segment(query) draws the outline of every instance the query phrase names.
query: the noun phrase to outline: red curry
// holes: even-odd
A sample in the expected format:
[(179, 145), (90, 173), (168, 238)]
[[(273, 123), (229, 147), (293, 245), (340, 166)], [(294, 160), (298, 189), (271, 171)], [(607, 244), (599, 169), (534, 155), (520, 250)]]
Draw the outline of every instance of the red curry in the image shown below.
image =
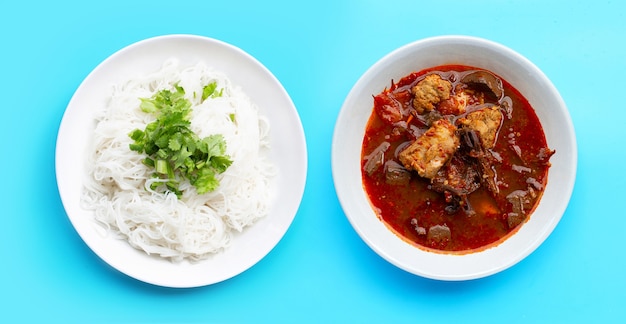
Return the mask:
[(506, 81), (491, 72), (469, 66), (445, 65), (409, 74), (374, 97), (374, 107), (368, 122), (362, 146), (362, 177), (364, 188), (378, 217), (400, 237), (420, 247), (437, 251), (472, 252), (501, 242), (524, 223), (538, 204), (546, 184), (550, 157), (555, 152), (548, 148), (543, 130), (538, 118), (526, 99)]

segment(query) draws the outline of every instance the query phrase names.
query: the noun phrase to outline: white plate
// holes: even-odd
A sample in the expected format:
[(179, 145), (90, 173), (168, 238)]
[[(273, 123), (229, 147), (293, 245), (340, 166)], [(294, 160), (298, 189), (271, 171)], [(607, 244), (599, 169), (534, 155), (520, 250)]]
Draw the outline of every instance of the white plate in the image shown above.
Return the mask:
[[(377, 253), (392, 264), (416, 275), (439, 280), (464, 280), (484, 277), (506, 269), (520, 261), (535, 250), (549, 235), (559, 222), (568, 204), (576, 178), (577, 149), (573, 125), (565, 104), (557, 90), (549, 80), (536, 66), (516, 52), (499, 44), (479, 38), (460, 36), (442, 36), (422, 40), (406, 45), (388, 54), (367, 70), (354, 86), (345, 100), (335, 126), (332, 148), (332, 165), (333, 177), (339, 200), (350, 223), (363, 240)], [(498, 245), (480, 252), (462, 255), (427, 252), (408, 243), (394, 234), (376, 216), (363, 189), (360, 166), (362, 142), (366, 124), (373, 108), (372, 96), (381, 92), (393, 80), (397, 81), (412, 72), (444, 64), (461, 64), (483, 68), (496, 73), (508, 81), (526, 97), (535, 110), (543, 126), (548, 146), (557, 152), (552, 158), (546, 188), (540, 203), (528, 221), (513, 235)]]
[[(84, 242), (103, 260), (126, 275), (151, 284), (170, 287), (194, 287), (208, 285), (228, 279), (250, 268), (270, 252), (285, 234), (297, 212), (303, 195), (307, 168), (307, 154), (304, 134), (301, 122), (295, 107), (288, 94), (273, 74), (254, 58), (240, 49), (220, 41), (200, 36), (186, 35), (169, 35), (149, 39), (130, 45), (109, 57), (93, 70), (82, 83), (73, 96), (64, 114), (58, 134), (56, 150), (56, 170), (58, 187), (62, 201), (70, 221)], [(268, 216), (247, 229), (240, 235), (235, 236), (230, 247), (224, 252), (197, 263), (173, 263), (157, 257), (152, 257), (131, 247), (126, 241), (103, 237), (97, 232), (92, 213), (84, 210), (79, 206), (83, 180), (86, 173), (83, 163), (93, 124), (92, 110), (102, 106), (113, 84), (124, 82), (133, 76), (146, 74), (157, 71), (165, 60), (173, 57), (177, 58), (182, 66), (192, 65), (200, 61), (227, 75), (234, 85), (238, 85), (258, 106), (261, 113), (269, 118), (271, 125), (271, 148), (270, 159), (277, 165), (279, 173), (275, 180), (279, 198), (272, 207)]]

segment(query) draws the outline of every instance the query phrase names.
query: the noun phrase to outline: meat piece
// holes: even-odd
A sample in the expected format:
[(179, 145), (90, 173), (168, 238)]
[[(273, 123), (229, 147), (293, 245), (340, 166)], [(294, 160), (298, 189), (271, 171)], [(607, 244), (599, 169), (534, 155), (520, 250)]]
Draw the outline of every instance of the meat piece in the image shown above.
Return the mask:
[(462, 145), (461, 150), (466, 150), (468, 156), (475, 158), (477, 166), (477, 169), (481, 175), (480, 178), (482, 183), (487, 187), (490, 192), (497, 195), (499, 192), (499, 188), (497, 182), (497, 175), (493, 165), (498, 159), (493, 154), (498, 154), (491, 151), (486, 151), (483, 147), (477, 131), (468, 128), (464, 128), (459, 131)]
[(512, 229), (516, 227), (520, 224), (525, 220), (525, 216), (521, 214), (513, 212), (507, 214), (507, 224), (509, 229)]
[(504, 92), (502, 83), (501, 79), (497, 78), (496, 76), (489, 72), (480, 70), (472, 72), (464, 76), (460, 81), (464, 83), (478, 88), (481, 90), (485, 89), (491, 92), (496, 100), (502, 98)]
[(544, 165), (550, 166), (551, 165), (549, 161), (550, 157), (555, 154), (555, 150), (552, 150), (546, 147), (547, 148), (541, 148), (538, 153), (536, 157), (538, 162)]
[(455, 128), (447, 119), (439, 119), (433, 123), (431, 127), (423, 134), (399, 153), (398, 157), (400, 161), (407, 169), (416, 171), (420, 176), (431, 179), (436, 175), (439, 170), (454, 154), (459, 147), (460, 141)]
[(470, 98), (468, 94), (464, 91), (457, 91), (447, 99), (440, 103), (437, 109), (441, 114), (446, 115), (460, 115), (466, 112), (466, 108), (468, 104)]
[(447, 204), (444, 210), (449, 214), (455, 214), (461, 209), (468, 215), (473, 215), (474, 211), (469, 203), (468, 195), (480, 188), (481, 184), (481, 177), (479, 171), (479, 167), (476, 163), (476, 159), (470, 157), (459, 153), (459, 150), (437, 173), (435, 177), (431, 179), (431, 189), (435, 191), (443, 193)]
[(507, 195), (506, 198), (512, 206), (512, 211), (507, 214), (507, 224), (510, 229), (514, 228), (525, 221), (527, 217), (527, 213), (531, 211), (532, 205), (532, 200), (528, 197), (532, 195), (529, 191), (533, 189), (529, 188), (530, 190), (516, 190)]
[(535, 189), (540, 191), (543, 190), (544, 186), (545, 185), (541, 183), (537, 180), (534, 178), (530, 177), (526, 179), (526, 183), (527, 183), (533, 186)]
[(413, 101), (413, 106), (416, 110), (418, 114), (433, 110), (438, 103), (449, 98), (452, 88), (452, 84), (448, 81), (443, 79), (437, 74), (432, 74), (428, 75), (422, 80), (417, 83), (411, 90), (414, 96)]
[(502, 123), (503, 117), (498, 105), (493, 107), (477, 110), (468, 114), (464, 118), (460, 118), (458, 121), (461, 125), (477, 132), (484, 149), (489, 149), (494, 147), (497, 139), (498, 132)]
[(411, 175), (409, 171), (404, 168), (404, 167), (393, 160), (390, 160), (385, 163), (385, 180), (387, 184), (396, 185), (408, 185), (410, 181)]
[(493, 159), (488, 156), (487, 154), (477, 157), (482, 175), (481, 179), (483, 184), (485, 184), (487, 188), (492, 194), (497, 195), (499, 194), (500, 190), (498, 186), (497, 174), (493, 165)]
[(532, 172), (532, 169), (524, 166), (514, 164), (511, 166), (513, 171), (515, 171), (519, 173), (528, 173)]
[(460, 129), (459, 130), (459, 134), (462, 148), (467, 151), (469, 156), (475, 157), (484, 153), (484, 150), (482, 146), (481, 141), (477, 132), (469, 128), (465, 127)]
[(512, 206), (512, 212), (521, 215), (526, 215), (527, 212), (530, 211), (532, 201), (528, 197), (529, 194), (528, 191), (520, 190), (515, 190), (506, 196), (506, 198)]
[(383, 142), (371, 152), (371, 153), (364, 157), (365, 162), (363, 168), (364, 171), (370, 176), (383, 165), (385, 159), (384, 155), (390, 146), (390, 142)]
[(473, 162), (465, 159), (460, 154), (455, 154), (447, 164), (438, 171), (436, 176), (431, 179), (432, 189), (439, 192), (449, 191), (454, 194), (460, 196), (468, 195), (480, 187), (480, 176)]
[(435, 225), (430, 227), (428, 231), (427, 238), (429, 241), (437, 243), (447, 243), (451, 238), (451, 232), (450, 228), (446, 225), (442, 225)]
[(431, 111), (421, 115), (415, 115), (416, 119), (422, 124), (429, 127), (436, 121), (442, 118), (443, 117), (440, 112), (436, 110)]

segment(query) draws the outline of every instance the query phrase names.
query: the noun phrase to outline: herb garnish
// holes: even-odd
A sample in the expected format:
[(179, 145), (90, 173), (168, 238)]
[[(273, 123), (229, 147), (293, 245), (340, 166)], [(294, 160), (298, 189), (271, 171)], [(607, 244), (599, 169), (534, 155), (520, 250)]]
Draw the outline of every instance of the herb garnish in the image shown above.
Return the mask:
[[(179, 188), (179, 184), (182, 179), (188, 179), (200, 195), (215, 190), (219, 185), (219, 180), (215, 177), (226, 170), (233, 163), (229, 156), (225, 154), (226, 148), (226, 142), (221, 134), (216, 134), (200, 139), (190, 128), (189, 116), (191, 109), (192, 103), (184, 97), (185, 92), (182, 87), (175, 85), (173, 91), (167, 90), (161, 90), (151, 98), (141, 98), (141, 110), (156, 116), (156, 120), (146, 125), (145, 130), (135, 129), (129, 135), (134, 142), (129, 145), (129, 149), (148, 155), (142, 162), (146, 165), (155, 169), (154, 176), (168, 181), (164, 182), (156, 182), (151, 185), (151, 189), (156, 191), (160, 187), (165, 186), (164, 191), (170, 191), (174, 193), (180, 198), (182, 192)], [(218, 91), (216, 82), (212, 82), (203, 88), (202, 101), (210, 97), (214, 98), (222, 95), (222, 90)]]

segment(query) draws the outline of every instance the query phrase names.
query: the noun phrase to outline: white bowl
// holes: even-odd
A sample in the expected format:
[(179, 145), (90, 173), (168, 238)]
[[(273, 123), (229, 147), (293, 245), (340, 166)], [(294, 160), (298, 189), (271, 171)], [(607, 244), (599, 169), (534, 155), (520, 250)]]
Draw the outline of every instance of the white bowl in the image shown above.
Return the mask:
[[(530, 61), (512, 50), (499, 44), (479, 38), (462, 36), (440, 36), (417, 41), (404, 46), (388, 54), (372, 66), (356, 83), (345, 100), (335, 126), (332, 148), (332, 171), (337, 194), (343, 209), (351, 224), (363, 240), (379, 255), (396, 266), (416, 275), (439, 280), (466, 280), (484, 277), (509, 268), (533, 252), (552, 232), (560, 220), (567, 206), (574, 186), (577, 163), (577, 149), (573, 125), (565, 104), (557, 90), (545, 75)], [(495, 73), (507, 81), (524, 95), (534, 109), (543, 126), (548, 146), (556, 151), (552, 158), (544, 195), (530, 219), (514, 234), (500, 244), (478, 252), (463, 254), (439, 253), (426, 251), (408, 243), (389, 230), (387, 226), (377, 218), (363, 189), (361, 174), (361, 147), (366, 125), (373, 108), (372, 95), (378, 94), (394, 80), (399, 80), (412, 72), (447, 64), (462, 64), (486, 69)]]

